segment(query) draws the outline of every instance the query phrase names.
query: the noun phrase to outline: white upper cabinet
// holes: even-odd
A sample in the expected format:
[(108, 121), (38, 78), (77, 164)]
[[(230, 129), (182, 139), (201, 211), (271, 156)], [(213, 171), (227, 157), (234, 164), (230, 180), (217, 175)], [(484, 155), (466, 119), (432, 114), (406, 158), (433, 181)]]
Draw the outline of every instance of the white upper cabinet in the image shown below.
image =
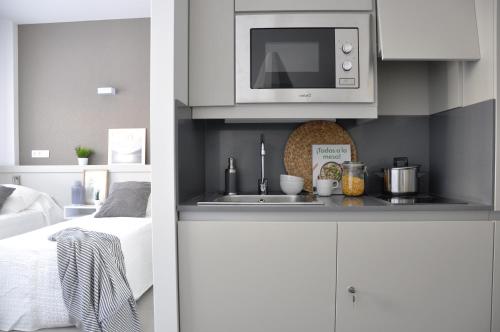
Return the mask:
[(368, 11), (372, 10), (373, 4), (373, 0), (315, 0), (301, 1), (279, 0), (235, 0), (235, 11), (238, 12), (261, 11), (308, 11), (347, 10), (354, 11), (359, 10), (364, 11)]
[(189, 39), (189, 106), (225, 106), (234, 105), (234, 0), (190, 0)]
[(475, 4), (474, 0), (378, 0), (377, 5), (379, 44), (382, 60), (480, 60), (480, 53)]

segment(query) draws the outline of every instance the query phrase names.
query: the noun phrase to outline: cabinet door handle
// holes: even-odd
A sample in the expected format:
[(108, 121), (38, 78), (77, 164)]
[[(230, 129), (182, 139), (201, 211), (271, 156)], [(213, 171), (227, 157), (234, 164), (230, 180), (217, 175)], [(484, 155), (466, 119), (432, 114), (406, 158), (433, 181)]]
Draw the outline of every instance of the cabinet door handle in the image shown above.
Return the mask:
[(347, 290), (348, 290), (348, 294), (349, 292), (352, 296), (352, 300), (353, 304), (354, 305), (356, 301), (356, 290), (354, 286), (350, 286)]

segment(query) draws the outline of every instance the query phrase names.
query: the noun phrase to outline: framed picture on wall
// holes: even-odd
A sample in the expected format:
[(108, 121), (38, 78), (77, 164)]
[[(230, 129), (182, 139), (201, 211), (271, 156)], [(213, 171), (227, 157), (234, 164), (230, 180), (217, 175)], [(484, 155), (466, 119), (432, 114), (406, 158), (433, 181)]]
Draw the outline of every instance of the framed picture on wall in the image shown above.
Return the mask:
[(108, 146), (108, 164), (112, 165), (121, 164), (145, 164), (146, 160), (146, 128), (134, 128), (132, 129), (109, 129)]
[(83, 180), (85, 192), (85, 204), (94, 204), (97, 199), (100, 201), (104, 201), (107, 197), (108, 185), (108, 170), (84, 170), (83, 175), (84, 179)]

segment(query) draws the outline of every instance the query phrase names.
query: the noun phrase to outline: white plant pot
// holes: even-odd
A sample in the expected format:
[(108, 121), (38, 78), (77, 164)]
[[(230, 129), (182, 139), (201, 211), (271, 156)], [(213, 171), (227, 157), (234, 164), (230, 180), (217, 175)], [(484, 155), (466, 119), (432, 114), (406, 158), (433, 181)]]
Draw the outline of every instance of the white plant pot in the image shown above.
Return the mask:
[(88, 165), (88, 158), (78, 158), (78, 165), (84, 166), (82, 165)]

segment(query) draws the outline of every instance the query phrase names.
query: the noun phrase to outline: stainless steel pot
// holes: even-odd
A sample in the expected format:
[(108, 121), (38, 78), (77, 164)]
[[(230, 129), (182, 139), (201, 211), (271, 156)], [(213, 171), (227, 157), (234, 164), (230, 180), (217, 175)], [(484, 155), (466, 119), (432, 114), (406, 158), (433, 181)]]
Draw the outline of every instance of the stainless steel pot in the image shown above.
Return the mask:
[(420, 166), (408, 166), (408, 158), (394, 158), (394, 167), (383, 169), (384, 185), (384, 191), (389, 194), (394, 195), (410, 195), (418, 193), (418, 182)]

